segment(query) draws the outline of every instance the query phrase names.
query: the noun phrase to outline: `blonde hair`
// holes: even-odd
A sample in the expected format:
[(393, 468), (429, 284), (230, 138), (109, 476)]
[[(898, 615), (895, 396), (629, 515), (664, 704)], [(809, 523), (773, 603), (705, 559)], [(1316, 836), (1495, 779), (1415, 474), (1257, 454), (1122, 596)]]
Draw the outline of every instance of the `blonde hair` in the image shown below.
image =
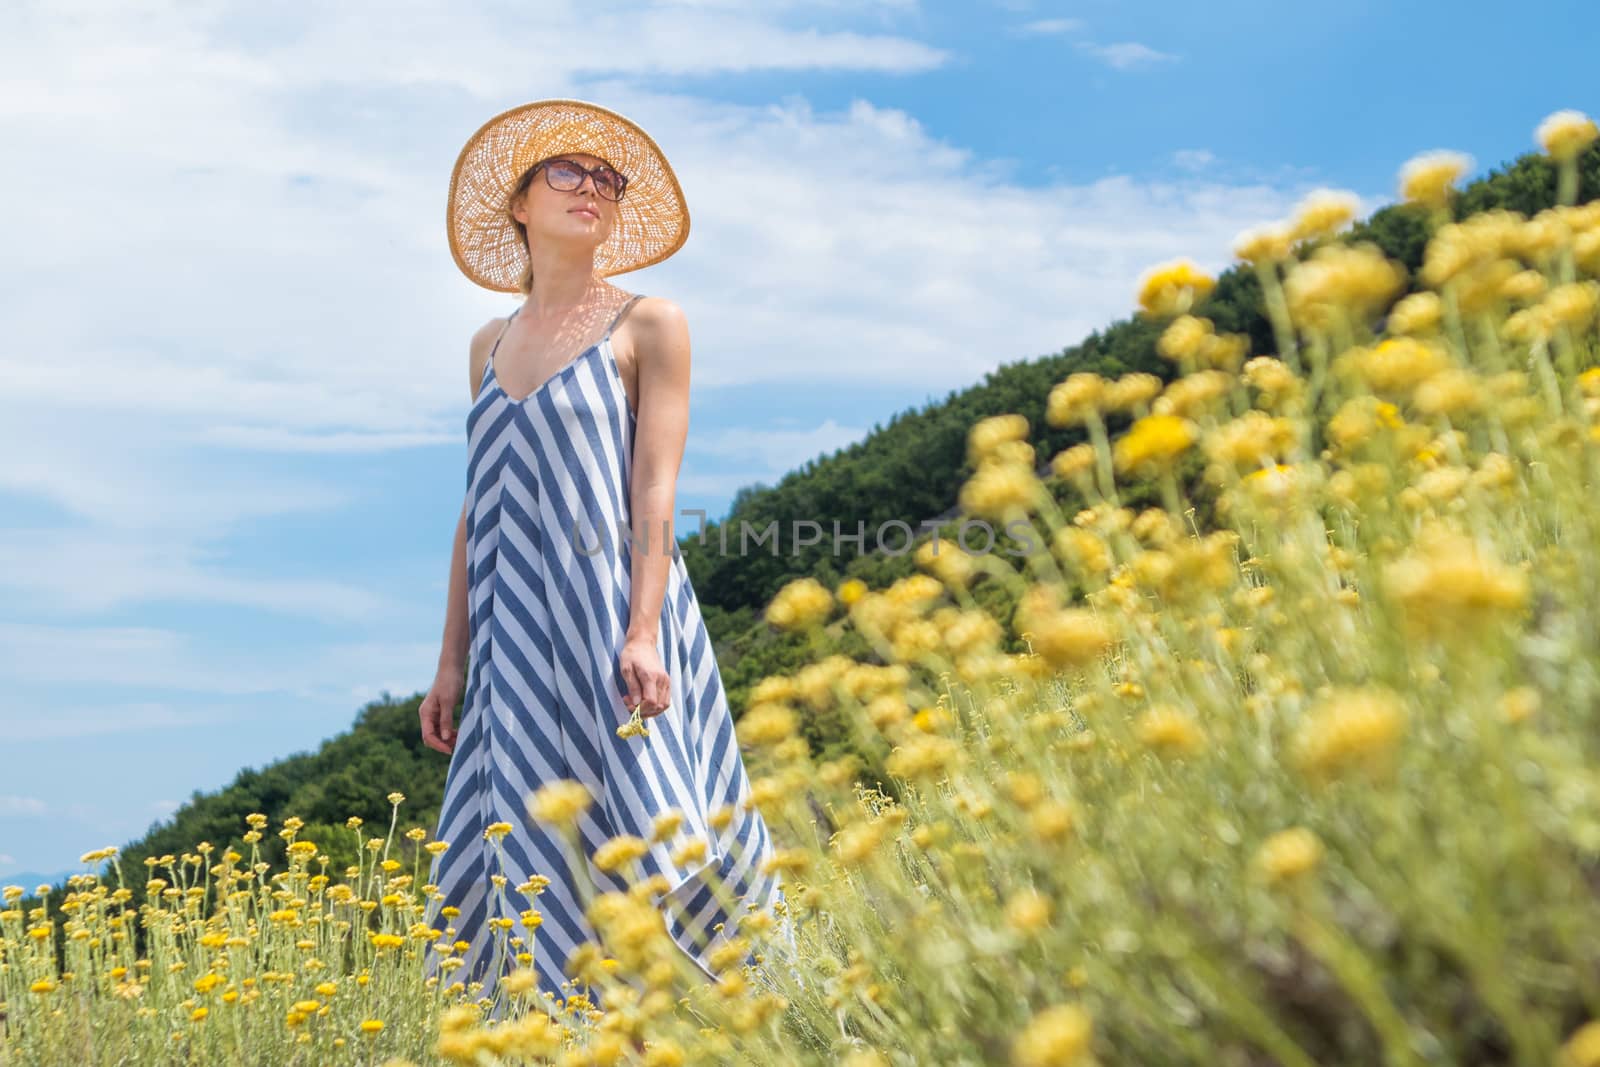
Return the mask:
[[(505, 209), (522, 247), (526, 248), (528, 238), (526, 226), (515, 217), (511, 207), (525, 195), (541, 160), (528, 167), (519, 178), (508, 194)], [(518, 288), (524, 296), (530, 294), (533, 286), (533, 272), (531, 258), (523, 268), (518, 281)]]
[[(540, 164), (550, 159), (567, 156), (569, 153), (564, 152), (549, 156), (529, 166), (513, 185), (507, 196), (505, 208), (508, 217), (517, 234), (521, 246), (526, 249), (528, 238), (526, 226), (514, 216), (512, 208), (526, 193)], [(534, 281), (531, 257), (523, 268), (518, 280), (518, 289), (525, 296), (531, 293)], [(592, 153), (579, 152), (570, 154), (592, 155)]]

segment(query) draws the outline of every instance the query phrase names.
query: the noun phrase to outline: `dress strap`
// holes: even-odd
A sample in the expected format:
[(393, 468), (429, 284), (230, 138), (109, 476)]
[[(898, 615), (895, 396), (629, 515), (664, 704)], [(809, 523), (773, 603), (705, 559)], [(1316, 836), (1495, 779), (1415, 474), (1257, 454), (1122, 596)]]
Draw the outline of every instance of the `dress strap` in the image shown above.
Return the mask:
[(512, 320), (520, 309), (521, 305), (518, 305), (507, 317), (492, 346), (486, 365), (491, 362), (494, 355), (498, 351), (498, 346), (506, 331), (508, 330)]
[(624, 303), (607, 327), (603, 338), (608, 338), (629, 309), (638, 301), (643, 299), (644, 294), (634, 294)]

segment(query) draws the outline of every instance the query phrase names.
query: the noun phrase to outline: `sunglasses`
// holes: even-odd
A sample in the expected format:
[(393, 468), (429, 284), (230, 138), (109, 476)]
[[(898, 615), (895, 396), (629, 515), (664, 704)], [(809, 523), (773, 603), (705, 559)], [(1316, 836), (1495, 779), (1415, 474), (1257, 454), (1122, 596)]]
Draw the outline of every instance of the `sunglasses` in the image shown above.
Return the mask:
[(628, 179), (606, 163), (602, 163), (590, 169), (570, 159), (554, 159), (541, 162), (534, 167), (535, 171), (543, 169), (548, 185), (558, 191), (575, 191), (581, 186), (586, 175), (591, 176), (597, 193), (613, 201), (621, 201)]

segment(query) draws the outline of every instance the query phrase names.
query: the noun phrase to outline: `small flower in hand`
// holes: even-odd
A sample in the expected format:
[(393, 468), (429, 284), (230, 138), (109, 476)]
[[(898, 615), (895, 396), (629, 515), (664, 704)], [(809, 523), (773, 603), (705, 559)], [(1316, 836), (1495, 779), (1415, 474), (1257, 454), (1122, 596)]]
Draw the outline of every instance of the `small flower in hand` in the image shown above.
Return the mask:
[(634, 736), (648, 736), (649, 730), (642, 720), (641, 711), (643, 701), (642, 700), (632, 708), (632, 715), (629, 722), (617, 728), (616, 733), (619, 738), (626, 738)]

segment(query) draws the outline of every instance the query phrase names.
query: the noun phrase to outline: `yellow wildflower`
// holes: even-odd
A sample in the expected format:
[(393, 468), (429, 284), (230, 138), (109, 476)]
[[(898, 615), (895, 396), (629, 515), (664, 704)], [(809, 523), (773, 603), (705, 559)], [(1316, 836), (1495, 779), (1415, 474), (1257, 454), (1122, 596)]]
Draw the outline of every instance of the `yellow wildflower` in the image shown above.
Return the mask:
[(1100, 375), (1089, 372), (1075, 372), (1053, 387), (1047, 397), (1046, 421), (1050, 426), (1060, 427), (1089, 422), (1099, 414), (1108, 383)]
[(1442, 320), (1443, 310), (1442, 303), (1438, 295), (1429, 290), (1406, 295), (1390, 309), (1386, 322), (1388, 332), (1401, 335), (1427, 335), (1437, 330)]
[(1189, 420), (1173, 415), (1152, 414), (1136, 421), (1126, 434), (1117, 440), (1113, 454), (1118, 472), (1139, 472), (1167, 467), (1192, 446), (1197, 437), (1196, 427)]
[(1096, 662), (1114, 643), (1114, 636), (1110, 628), (1093, 610), (1073, 608), (1057, 610), (1032, 609), (1025, 615), (1019, 613), (1021, 624), (1026, 627), (1032, 649), (1052, 667), (1058, 669), (1080, 667)]
[(1163, 383), (1159, 376), (1146, 372), (1130, 372), (1106, 384), (1102, 396), (1102, 407), (1109, 412), (1124, 412), (1133, 411), (1147, 404), (1162, 391)]
[(1112, 563), (1111, 549), (1100, 535), (1079, 527), (1069, 526), (1058, 529), (1053, 539), (1054, 550), (1063, 562), (1085, 576), (1096, 577), (1109, 573)]
[(646, 854), (649, 846), (643, 839), (633, 835), (623, 834), (609, 839), (597, 848), (593, 855), (595, 865), (605, 871), (617, 871)]
[(1044, 800), (1037, 804), (1029, 813), (1029, 826), (1033, 833), (1045, 842), (1057, 842), (1071, 832), (1075, 821), (1072, 809), (1065, 803), (1055, 800)]
[(1069, 479), (1091, 475), (1096, 466), (1096, 454), (1093, 446), (1087, 443), (1079, 443), (1063, 450), (1052, 457), (1051, 466), (1052, 471), (1056, 476)]
[(1086, 1010), (1075, 1004), (1063, 1004), (1044, 1009), (1031, 1020), (1012, 1044), (1012, 1067), (1060, 1067), (1086, 1061), (1092, 1041), (1092, 1019)]
[(815, 578), (805, 577), (790, 582), (780, 589), (768, 606), (765, 615), (767, 623), (784, 630), (807, 630), (826, 620), (833, 607), (832, 593)]
[(794, 736), (799, 724), (799, 717), (792, 708), (780, 702), (770, 701), (756, 704), (748, 708), (738, 721), (736, 731), (737, 738), (748, 745), (759, 747), (776, 745)]
[(1470, 157), (1454, 151), (1432, 151), (1415, 156), (1404, 165), (1400, 173), (1400, 192), (1403, 199), (1429, 207), (1443, 207), (1447, 205), (1455, 183), (1472, 166)]
[(1530, 686), (1520, 686), (1507, 691), (1501, 696), (1499, 704), (1500, 712), (1506, 722), (1514, 724), (1522, 722), (1533, 716), (1537, 711), (1541, 702), (1538, 691)]
[(1550, 157), (1558, 162), (1566, 162), (1574, 159), (1600, 135), (1600, 130), (1594, 121), (1580, 111), (1565, 109), (1549, 114), (1536, 129), (1536, 139), (1540, 146)]
[(1560, 1049), (1557, 1060), (1557, 1067), (1600, 1067), (1600, 1021), (1591, 1021), (1578, 1028)]
[(1021, 934), (1035, 934), (1050, 922), (1052, 909), (1049, 898), (1034, 888), (1025, 888), (1012, 895), (1007, 902), (1005, 914), (1007, 922)]
[(762, 873), (769, 873), (776, 871), (791, 873), (800, 873), (809, 869), (811, 862), (811, 855), (808, 850), (801, 848), (776, 849), (764, 862), (761, 868)]
[(1567, 283), (1553, 288), (1545, 299), (1544, 306), (1553, 321), (1574, 330), (1585, 329), (1594, 318), (1600, 303), (1600, 282), (1585, 280), (1580, 282)]
[(1154, 416), (1174, 416), (1182, 418), (1201, 418), (1206, 416), (1225, 399), (1235, 383), (1231, 374), (1215, 369), (1204, 369), (1191, 372), (1173, 381), (1153, 403), (1151, 409)]
[(1137, 726), (1138, 736), (1143, 744), (1164, 754), (1188, 754), (1198, 751), (1203, 747), (1204, 737), (1193, 715), (1172, 705), (1162, 705), (1152, 706), (1140, 716)]
[(1294, 739), (1294, 755), (1301, 769), (1315, 776), (1332, 776), (1357, 767), (1380, 767), (1394, 747), (1403, 729), (1404, 716), (1402, 703), (1396, 694), (1380, 687), (1335, 689), (1308, 714)]
[(1270, 410), (1283, 410), (1301, 395), (1304, 386), (1289, 367), (1280, 360), (1269, 356), (1258, 356), (1247, 361), (1243, 368), (1243, 378), (1246, 383), (1260, 392), (1262, 406)]
[(1548, 290), (1548, 282), (1544, 274), (1537, 270), (1523, 269), (1511, 275), (1501, 286), (1500, 295), (1506, 299), (1526, 303), (1537, 301), (1545, 295)]
[(1143, 273), (1139, 281), (1138, 300), (1143, 314), (1153, 317), (1183, 314), (1210, 293), (1215, 285), (1215, 280), (1203, 272), (1188, 258), (1180, 258), (1154, 266)]
[(960, 488), (959, 502), (963, 510), (974, 516), (1007, 521), (1032, 507), (1042, 494), (1043, 489), (1031, 464), (996, 461), (982, 464)]
[(1449, 368), (1419, 384), (1413, 396), (1413, 405), (1421, 414), (1455, 416), (1480, 410), (1484, 403), (1484, 391), (1478, 375), (1464, 368)]
[(938, 735), (924, 735), (916, 736), (904, 744), (894, 748), (886, 759), (885, 766), (888, 772), (898, 777), (910, 779), (933, 777), (945, 771), (959, 762), (962, 752), (960, 745), (954, 740)]
[(1257, 852), (1255, 860), (1257, 867), (1269, 883), (1289, 881), (1309, 872), (1319, 865), (1324, 855), (1324, 848), (1319, 838), (1311, 831), (1302, 826), (1276, 832), (1265, 841)]
[(541, 821), (561, 825), (575, 824), (578, 818), (592, 804), (592, 798), (587, 788), (580, 782), (570, 779), (561, 779), (547, 784), (536, 791), (527, 803), (529, 814)]
[(867, 822), (863, 821), (849, 824), (834, 834), (831, 843), (839, 861), (849, 867), (861, 864), (874, 854), (883, 837), (883, 824), (877, 821)]
[(1183, 314), (1174, 319), (1166, 328), (1157, 341), (1157, 352), (1172, 362), (1182, 364), (1195, 360), (1207, 338), (1213, 335), (1213, 323), (1208, 319), (1188, 314)]
[(1252, 409), (1241, 416), (1216, 428), (1207, 435), (1203, 447), (1209, 458), (1233, 468), (1259, 468), (1275, 460), (1289, 457), (1298, 443), (1296, 426), (1288, 419)]
[(1341, 355), (1335, 362), (1339, 368), (1349, 370), (1373, 392), (1407, 396), (1421, 384), (1450, 366), (1450, 361), (1443, 348), (1434, 342), (1412, 337), (1398, 337), (1383, 340), (1374, 348), (1356, 347)]
[(1330, 325), (1335, 314), (1342, 312), (1360, 320), (1390, 302), (1405, 284), (1404, 266), (1385, 257), (1380, 247), (1368, 240), (1351, 245), (1331, 244), (1318, 247), (1310, 258), (1291, 264), (1284, 283), (1284, 291), (1293, 320), (1319, 329)]
[(1526, 605), (1529, 593), (1528, 577), (1523, 570), (1505, 565), (1461, 533), (1435, 523), (1418, 536), (1416, 548), (1384, 569), (1384, 587), (1403, 609), (1406, 622), (1413, 632), (1439, 635), (1460, 633), (1478, 624), (1518, 614)]
[(1250, 263), (1276, 262), (1288, 258), (1294, 244), (1293, 230), (1289, 224), (1276, 222), (1249, 227), (1236, 236), (1232, 247), (1233, 253), (1240, 259)]
[(1010, 413), (992, 416), (981, 419), (970, 427), (967, 437), (967, 458), (969, 463), (976, 466), (992, 457), (996, 449), (1006, 443), (1026, 441), (1029, 428), (1027, 418), (1019, 414)]
[(1353, 219), (1359, 206), (1359, 200), (1352, 193), (1329, 189), (1317, 189), (1308, 194), (1296, 208), (1290, 226), (1293, 239), (1297, 240), (1332, 236)]

